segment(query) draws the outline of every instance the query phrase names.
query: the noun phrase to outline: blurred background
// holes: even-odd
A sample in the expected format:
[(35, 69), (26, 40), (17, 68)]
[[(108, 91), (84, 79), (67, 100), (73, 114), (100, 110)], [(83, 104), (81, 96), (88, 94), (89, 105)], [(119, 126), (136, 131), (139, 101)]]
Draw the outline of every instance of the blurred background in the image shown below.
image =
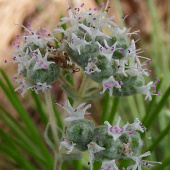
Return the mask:
[[(153, 136), (151, 141), (147, 140), (143, 150), (148, 149), (152, 151), (151, 160), (164, 161), (164, 166), (157, 168), (168, 170), (170, 169), (170, 149), (169, 144), (170, 136), (169, 132), (170, 126), (170, 105), (169, 96), (170, 90), (168, 90), (170, 83), (170, 0), (110, 0), (110, 5), (111, 9), (109, 15), (114, 15), (116, 24), (120, 21), (121, 17), (128, 13), (130, 15), (122, 25), (122, 27), (126, 25), (127, 27), (134, 26), (133, 30), (140, 30), (142, 41), (137, 43), (138, 47), (147, 50), (145, 56), (153, 58), (150, 68), (152, 71), (151, 77), (147, 79), (147, 82), (156, 78), (160, 78), (161, 80), (158, 87), (162, 95), (161, 97), (153, 97), (153, 102), (144, 101), (144, 96), (140, 95), (119, 99), (114, 97), (110, 98), (107, 94), (102, 98), (91, 101), (93, 103), (92, 116), (88, 118), (95, 120), (96, 125), (100, 124), (104, 119), (108, 119), (112, 124), (120, 114), (124, 122), (132, 122), (135, 117), (139, 117), (150, 130), (149, 135)], [(21, 27), (14, 25), (16, 23), (26, 25), (30, 22), (33, 29), (40, 27), (46, 28), (52, 31), (56, 28), (61, 16), (68, 16), (67, 7), (64, 0), (0, 0), (0, 66), (8, 76), (10, 81), (17, 70), (17, 65), (13, 65), (12, 63), (4, 63), (4, 60), (11, 60), (10, 54), (14, 48), (10, 45), (16, 38), (16, 34), (22, 34), (23, 30)], [(0, 124), (2, 131), (0, 131), (1, 140), (0, 149), (0, 169), (4, 170), (17, 169), (29, 169), (29, 166), (24, 168), (19, 162), (23, 161), (19, 156), (18, 160), (13, 159), (17, 157), (11, 150), (14, 146), (11, 142), (4, 143), (3, 141), (8, 139), (15, 141), (14, 144), (22, 155), (24, 155), (26, 162), (32, 164), (37, 169), (50, 169), (51, 165), (44, 167), (40, 165), (41, 161), (35, 161), (33, 155), (26, 150), (26, 146), (17, 141), (17, 134), (11, 130), (10, 123), (6, 120), (7, 118), (0, 116)], [(18, 104), (21, 99), (24, 108), (35, 125), (41, 135), (43, 141), (43, 132), (48, 119), (44, 118), (41, 113), (45, 109), (44, 98), (42, 94), (38, 97), (30, 93), (26, 94), (24, 98), (19, 97)], [(0, 111), (0, 115), (5, 115), (5, 111), (9, 113), (8, 120), (14, 118), (18, 122), (14, 122), (21, 127), (25, 127), (22, 116), (17, 113), (24, 111), (16, 109), (11, 100), (10, 96), (14, 95), (10, 88), (5, 92), (2, 82), (1, 84), (0, 89), (0, 104), (6, 110), (4, 111), (1, 107)], [(78, 7), (84, 2), (87, 9), (96, 7), (100, 8), (100, 4), (107, 2), (103, 0), (68, 0), (71, 7)], [(82, 161), (68, 162), (63, 167), (63, 169), (77, 169), (81, 170), (85, 169), (89, 169), (88, 163), (88, 154), (85, 153)], [(60, 87), (60, 82), (55, 82), (52, 90), (54, 99), (59, 103), (65, 103), (66, 97)], [(81, 73), (75, 73), (75, 83), (78, 88), (81, 81), (82, 75)], [(52, 165), (53, 160), (50, 155), (52, 154), (49, 148), (49, 159)], [(58, 108), (57, 112), (62, 118), (64, 114), (58, 111), (64, 112)], [(0, 80), (5, 81), (4, 75), (0, 75)], [(98, 170), (99, 164), (95, 163), (95, 170)], [(17, 87), (14, 83), (13, 87)], [(7, 146), (11, 145), (11, 149)], [(8, 134), (10, 136), (4, 136)], [(12, 118), (10, 119), (10, 114)]]

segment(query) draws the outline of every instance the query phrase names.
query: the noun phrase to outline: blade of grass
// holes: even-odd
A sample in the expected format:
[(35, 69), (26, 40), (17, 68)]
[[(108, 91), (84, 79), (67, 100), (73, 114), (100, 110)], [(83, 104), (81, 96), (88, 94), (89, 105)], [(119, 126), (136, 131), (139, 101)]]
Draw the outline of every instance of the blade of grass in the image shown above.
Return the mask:
[(109, 100), (110, 98), (109, 93), (106, 93), (104, 98), (104, 102), (102, 114), (101, 120), (101, 124), (103, 124), (106, 119), (108, 115), (108, 112), (109, 108), (108, 110), (109, 104)]
[(8, 145), (6, 146), (0, 143), (0, 147), (3, 151), (2, 146), (5, 150), (6, 148), (6, 153), (9, 153), (9, 156), (13, 155), (14, 156), (13, 158), (20, 166), (21, 164), (23, 169), (24, 168), (30, 170), (37, 170), (27, 161), (29, 160), (25, 159), (24, 155), (20, 152), (14, 143), (11, 137), (5, 133), (5, 132), (0, 129), (1, 142), (6, 141), (4, 142)]
[(57, 109), (56, 105), (54, 104), (54, 100), (52, 96), (53, 107), (55, 115), (55, 116), (57, 119), (57, 124), (60, 129), (63, 129), (63, 121), (59, 112)]
[(75, 170), (83, 170), (83, 166), (82, 165), (81, 160), (73, 160), (75, 161), (71, 161), (73, 162), (73, 167), (74, 165)]
[(154, 168), (151, 169), (154, 170), (163, 170), (166, 166), (170, 165), (170, 157), (165, 158), (162, 162), (162, 165), (158, 165)]
[[(3, 113), (0, 113), (0, 118), (7, 126), (13, 133), (16, 137), (15, 138), (11, 136), (12, 140), (16, 142), (17, 144), (17, 146), (19, 146), (23, 149), (28, 152), (31, 157), (34, 158), (34, 155), (36, 159), (34, 160), (41, 160), (41, 163), (39, 164), (43, 164), (49, 168), (50, 168), (51, 165), (49, 163), (46, 159), (46, 156), (42, 155), (40, 152), (40, 151), (39, 147), (32, 142), (30, 137), (26, 135), (27, 130), (23, 127), (13, 118), (12, 117), (7, 111), (3, 110), (3, 112), (5, 112), (5, 114)], [(0, 106), (0, 110), (2, 111), (2, 107), (1, 109), (2, 106)]]
[(14, 89), (11, 83), (5, 73), (1, 68), (0, 71), (8, 86), (5, 85), (1, 79), (0, 80), (0, 85), (6, 95), (8, 99), (11, 103), (13, 107), (14, 107), (18, 114), (21, 118), (29, 130), (30, 134), (32, 135), (32, 139), (40, 148), (41, 146), (41, 150), (44, 155), (46, 155), (46, 159), (48, 159), (52, 164), (53, 160), (47, 149), (41, 139), (34, 123), (30, 118), (28, 115), (29, 115), (24, 108), (16, 93), (15, 91), (14, 93)]
[(162, 98), (158, 104), (156, 106), (154, 110), (148, 119), (148, 121), (146, 121), (145, 126), (148, 128), (150, 128), (156, 118), (161, 111), (164, 106), (165, 106), (166, 102), (167, 101), (170, 94), (170, 86), (165, 93), (162, 97)]
[(152, 151), (153, 151), (158, 144), (166, 137), (166, 134), (167, 136), (170, 130), (170, 122), (167, 127), (162, 131), (164, 132), (161, 132), (161, 133), (158, 137), (153, 143), (147, 150)]
[(31, 93), (36, 105), (36, 108), (40, 116), (40, 117), (46, 127), (48, 121), (47, 116), (42, 107), (42, 103), (38, 95), (39, 94), (36, 94), (33, 90), (32, 93)]
[(115, 117), (116, 112), (118, 107), (119, 102), (119, 98), (118, 97), (114, 97), (113, 102), (113, 103), (110, 114), (108, 115), (108, 119), (107, 119), (110, 123), (111, 124), (112, 124)]

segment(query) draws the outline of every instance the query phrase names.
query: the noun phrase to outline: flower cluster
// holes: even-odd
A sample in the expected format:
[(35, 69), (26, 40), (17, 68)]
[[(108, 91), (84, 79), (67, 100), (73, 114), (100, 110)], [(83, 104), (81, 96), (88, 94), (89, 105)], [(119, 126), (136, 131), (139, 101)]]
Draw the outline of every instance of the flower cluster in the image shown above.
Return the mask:
[[(93, 169), (93, 164), (94, 160), (101, 161), (102, 165), (101, 170), (107, 170), (111, 169), (118, 170), (115, 160), (124, 159), (132, 159), (136, 163), (128, 167), (127, 166), (127, 170), (134, 170), (141, 169), (141, 166), (155, 167), (155, 164), (162, 164), (159, 162), (154, 162), (150, 161), (142, 160), (142, 158), (150, 155), (150, 152), (147, 152), (139, 156), (139, 153), (142, 147), (143, 142), (140, 136), (139, 132), (145, 133), (147, 130), (142, 124), (137, 117), (132, 124), (128, 123), (120, 127), (120, 123), (121, 119), (119, 116), (117, 122), (114, 127), (107, 121), (104, 122), (105, 125), (97, 126), (94, 125), (93, 121), (85, 119), (84, 118), (85, 113), (87, 109), (91, 107), (91, 105), (87, 105), (84, 109), (80, 109), (85, 105), (85, 103), (81, 104), (75, 109), (70, 105), (69, 101), (67, 101), (67, 108), (62, 106), (68, 113), (71, 117), (66, 118), (65, 121), (69, 122), (65, 129), (65, 136), (60, 143), (60, 151), (63, 147), (67, 149), (67, 154), (71, 154), (74, 148), (78, 149), (80, 151), (89, 151), (89, 163), (91, 166), (91, 170)], [(122, 169), (126, 170), (125, 168)]]
[[(146, 95), (146, 99), (151, 100), (151, 95), (157, 92), (155, 83), (151, 82), (145, 85), (144, 76), (149, 76), (151, 71), (147, 69), (147, 65), (152, 61), (152, 58), (148, 58), (141, 56), (145, 51), (141, 51), (140, 49), (136, 49), (136, 43), (141, 40), (140, 38), (136, 41), (130, 37), (133, 35), (139, 35), (139, 31), (130, 32), (133, 26), (129, 28), (124, 27), (122, 28), (120, 27), (121, 23), (117, 24), (113, 21), (114, 17), (108, 17), (108, 12), (110, 8), (107, 1), (106, 7), (104, 9), (104, 4), (101, 5), (101, 11), (98, 11), (96, 8), (83, 11), (80, 8), (84, 8), (84, 2), (80, 7), (73, 10), (68, 6), (69, 17), (63, 17), (58, 25), (61, 26), (69, 22), (70, 26), (66, 29), (60, 28), (54, 30), (55, 33), (63, 33), (64, 35), (59, 44), (59, 48), (66, 52), (71, 58), (75, 62), (81, 66), (85, 73), (93, 80), (103, 85), (103, 90), (101, 93), (102, 95), (105, 91), (109, 90), (110, 96), (127, 96), (140, 93)], [(127, 15), (121, 19), (123, 20), (129, 15)], [(153, 88), (153, 92), (151, 92), (151, 88)]]
[[(45, 91), (46, 89), (51, 88), (51, 83), (55, 81), (58, 77), (60, 70), (60, 69), (52, 59), (56, 56), (57, 50), (50, 44), (54, 43), (55, 38), (52, 34), (45, 29), (37, 28), (34, 32), (31, 28), (29, 23), (27, 28), (21, 25), (21, 27), (23, 27), (25, 31), (23, 35), (21, 38), (18, 34), (17, 37), (17, 41), (12, 43), (13, 47), (14, 45), (15, 50), (16, 51), (12, 52), (13, 60), (12, 62), (18, 64), (18, 71), (16, 75), (15, 73), (13, 80), (20, 86), (15, 90), (17, 91), (23, 95), (29, 89), (33, 89), (37, 94), (39, 90)], [(24, 76), (21, 79), (20, 75)]]

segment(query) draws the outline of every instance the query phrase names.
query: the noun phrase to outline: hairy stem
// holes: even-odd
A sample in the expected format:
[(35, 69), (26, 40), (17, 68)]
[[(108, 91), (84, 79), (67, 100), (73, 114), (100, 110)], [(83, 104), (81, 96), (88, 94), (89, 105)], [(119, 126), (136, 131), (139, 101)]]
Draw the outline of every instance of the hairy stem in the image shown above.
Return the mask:
[(49, 118), (49, 122), (51, 126), (52, 130), (53, 137), (55, 144), (56, 148), (55, 153), (56, 151), (55, 156), (54, 170), (61, 170), (61, 160), (56, 156), (56, 152), (58, 155), (59, 151), (59, 140), (57, 132), (57, 125), (55, 116), (53, 108), (52, 100), (51, 98), (50, 89), (46, 89), (48, 90), (44, 90), (46, 91), (44, 92), (47, 106), (48, 114)]
[(53, 170), (61, 170), (62, 164), (62, 159), (61, 161), (55, 153), (55, 157), (54, 168)]
[(81, 100), (81, 99), (83, 96), (85, 92), (85, 89), (86, 91), (88, 84), (89, 86), (90, 81), (89, 77), (85, 75), (84, 74), (83, 79), (81, 85), (79, 89), (79, 92), (78, 92), (80, 100)]

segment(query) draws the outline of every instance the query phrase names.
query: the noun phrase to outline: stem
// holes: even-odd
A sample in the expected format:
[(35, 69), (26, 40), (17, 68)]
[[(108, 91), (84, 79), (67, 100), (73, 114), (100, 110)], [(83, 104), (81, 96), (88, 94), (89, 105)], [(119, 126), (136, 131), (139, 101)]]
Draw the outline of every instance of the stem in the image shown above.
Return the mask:
[(81, 85), (79, 89), (79, 92), (78, 93), (81, 101), (81, 97), (82, 98), (84, 94), (88, 84), (89, 84), (89, 80), (90, 80), (88, 76), (84, 75), (83, 78)]
[(55, 155), (54, 169), (52, 170), (61, 170), (62, 164), (63, 161), (58, 158), (56, 154)]
[(57, 130), (57, 125), (55, 116), (53, 108), (52, 100), (51, 98), (50, 89), (46, 89), (48, 90), (44, 90), (46, 91), (44, 92), (47, 106), (49, 119), (49, 122), (51, 125), (53, 137), (55, 143), (56, 149), (55, 155), (54, 170), (61, 170), (62, 161), (59, 158), (56, 154), (57, 153), (59, 153), (59, 142), (60, 142), (58, 137)]
[(46, 89), (44, 93), (45, 93), (45, 97), (48, 111), (49, 121), (49, 122), (51, 125), (53, 135), (54, 141), (56, 145), (56, 151), (58, 151), (59, 141), (58, 135), (57, 132), (57, 127), (56, 120), (53, 108), (52, 100), (51, 98), (50, 89)]

